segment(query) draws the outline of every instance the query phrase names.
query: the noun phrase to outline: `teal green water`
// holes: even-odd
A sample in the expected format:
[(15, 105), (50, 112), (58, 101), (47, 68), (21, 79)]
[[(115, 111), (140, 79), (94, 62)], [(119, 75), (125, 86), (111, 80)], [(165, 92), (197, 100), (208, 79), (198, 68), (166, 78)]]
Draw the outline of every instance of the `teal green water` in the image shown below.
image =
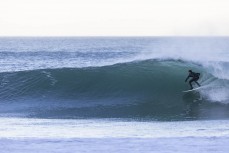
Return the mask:
[[(229, 38), (225, 37), (114, 37), (87, 37), (83, 38), (77, 37), (47, 38), (30, 38), (17, 37), (13, 38), (0, 38), (0, 116), (9, 117), (62, 118), (133, 118), (151, 120), (178, 120), (201, 119), (228, 119), (229, 115), (229, 68), (228, 54), (229, 44)], [(189, 68), (202, 74), (199, 81), (203, 88), (197, 91), (186, 93), (181, 92), (190, 88), (184, 81), (188, 74)]]

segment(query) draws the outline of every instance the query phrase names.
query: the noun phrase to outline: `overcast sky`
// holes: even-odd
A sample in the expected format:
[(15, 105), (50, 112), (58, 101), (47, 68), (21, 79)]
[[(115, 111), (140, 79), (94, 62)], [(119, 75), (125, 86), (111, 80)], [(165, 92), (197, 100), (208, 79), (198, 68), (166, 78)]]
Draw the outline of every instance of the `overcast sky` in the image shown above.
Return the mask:
[(183, 35), (195, 35), (199, 36), (208, 35), (214, 36), (219, 35), (229, 35), (229, 0), (0, 0), (0, 36), (163, 36), (174, 35), (178, 36)]

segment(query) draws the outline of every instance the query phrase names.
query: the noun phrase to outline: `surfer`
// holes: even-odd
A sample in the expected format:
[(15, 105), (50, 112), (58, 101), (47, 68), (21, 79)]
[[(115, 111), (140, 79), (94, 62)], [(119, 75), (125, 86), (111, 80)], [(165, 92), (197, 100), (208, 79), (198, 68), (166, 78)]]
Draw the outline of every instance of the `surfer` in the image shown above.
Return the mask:
[(196, 73), (191, 70), (189, 70), (189, 74), (185, 81), (186, 83), (187, 81), (190, 77), (192, 78), (189, 82), (191, 89), (192, 90), (193, 89), (192, 82), (195, 82), (200, 88), (200, 84), (197, 82), (199, 78), (200, 74), (201, 73)]

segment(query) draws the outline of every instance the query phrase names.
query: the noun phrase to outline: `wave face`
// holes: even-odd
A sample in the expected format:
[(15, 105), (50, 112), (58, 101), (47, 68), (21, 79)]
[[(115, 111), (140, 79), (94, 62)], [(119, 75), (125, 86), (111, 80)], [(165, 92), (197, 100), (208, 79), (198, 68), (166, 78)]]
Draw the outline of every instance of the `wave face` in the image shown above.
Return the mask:
[[(229, 46), (229, 38), (221, 38), (36, 38), (0, 38), (0, 45), (1, 63), (0, 72), (0, 116), (7, 116), (49, 118), (139, 118), (161, 120), (206, 119), (229, 119), (229, 56), (228, 52)], [(204, 87), (196, 92), (183, 93), (182, 91), (189, 89), (189, 84), (184, 82), (189, 69), (193, 70), (201, 73), (200, 84)]]
[[(181, 61), (170, 61), (144, 60), (146, 61), (133, 62), (101, 67), (79, 68), (72, 69), (70, 68), (37, 70), (7, 73), (1, 73), (2, 83), (0, 90), (0, 96), (2, 108), (0, 112), (4, 115), (22, 115), (33, 117), (56, 118), (106, 117), (141, 118), (164, 119), (204, 118), (229, 117), (228, 97), (224, 97), (221, 92), (217, 93), (216, 91), (225, 90), (229, 84), (228, 80), (221, 80), (208, 73), (207, 71), (194, 64)], [(188, 85), (184, 83), (188, 68), (192, 68), (195, 71), (202, 72), (202, 76), (199, 83), (205, 87), (198, 92), (183, 93), (181, 92), (188, 89)], [(215, 100), (213, 97), (222, 97)]]

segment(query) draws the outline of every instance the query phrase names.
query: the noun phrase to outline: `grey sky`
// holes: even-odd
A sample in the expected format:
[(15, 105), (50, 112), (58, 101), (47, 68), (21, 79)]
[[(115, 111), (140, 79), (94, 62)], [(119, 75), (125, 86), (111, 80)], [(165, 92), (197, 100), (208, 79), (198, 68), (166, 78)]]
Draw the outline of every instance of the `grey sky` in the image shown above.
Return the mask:
[(229, 0), (0, 0), (0, 36), (153, 36), (176, 35), (229, 35)]

